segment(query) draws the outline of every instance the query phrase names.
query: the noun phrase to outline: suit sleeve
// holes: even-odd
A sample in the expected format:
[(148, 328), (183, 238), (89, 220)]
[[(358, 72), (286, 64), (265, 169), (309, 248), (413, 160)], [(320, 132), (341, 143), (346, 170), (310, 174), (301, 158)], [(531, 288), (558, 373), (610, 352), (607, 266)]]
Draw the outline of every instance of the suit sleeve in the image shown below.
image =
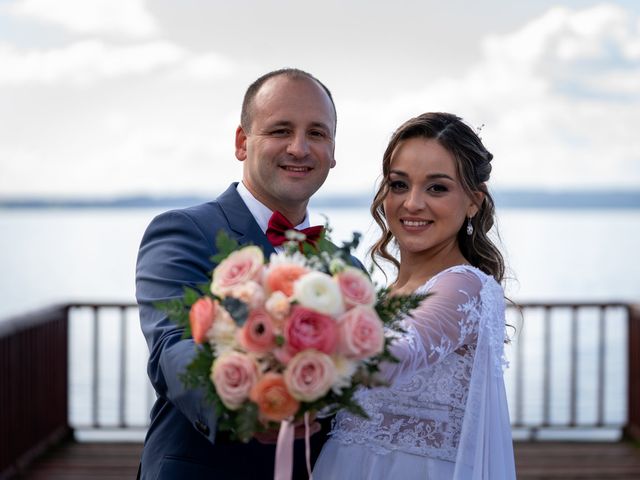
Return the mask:
[(209, 259), (214, 254), (211, 243), (193, 220), (183, 211), (171, 211), (160, 215), (153, 220), (144, 234), (139, 251), (136, 272), (136, 295), (139, 306), (141, 326), (149, 348), (148, 375), (158, 395), (170, 402), (204, 435), (213, 443), (215, 437), (216, 420), (213, 410), (204, 400), (204, 392), (198, 389), (185, 389), (179, 377), (194, 356), (195, 345), (192, 339), (182, 339), (183, 329), (177, 327), (165, 314), (154, 307), (154, 302), (182, 297), (184, 285), (195, 287), (207, 282), (213, 266)]

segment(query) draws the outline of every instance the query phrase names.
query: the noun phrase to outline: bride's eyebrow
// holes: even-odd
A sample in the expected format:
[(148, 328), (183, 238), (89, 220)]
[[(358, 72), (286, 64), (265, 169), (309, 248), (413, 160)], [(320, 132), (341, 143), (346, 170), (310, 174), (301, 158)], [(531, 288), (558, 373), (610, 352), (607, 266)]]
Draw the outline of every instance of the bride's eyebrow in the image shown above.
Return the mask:
[(432, 179), (442, 179), (440, 178), (448, 179), (452, 181), (455, 181), (455, 179), (449, 175), (444, 173), (435, 173), (433, 174), (427, 175), (426, 178), (431, 180)]
[[(449, 175), (444, 173), (436, 173), (432, 174), (429, 174), (424, 177), (428, 180), (444, 179), (448, 179), (452, 181), (455, 181), (455, 179)], [(410, 176), (406, 173), (402, 171), (398, 170), (390, 170), (389, 175), (393, 175), (392, 174), (403, 177), (407, 177)]]

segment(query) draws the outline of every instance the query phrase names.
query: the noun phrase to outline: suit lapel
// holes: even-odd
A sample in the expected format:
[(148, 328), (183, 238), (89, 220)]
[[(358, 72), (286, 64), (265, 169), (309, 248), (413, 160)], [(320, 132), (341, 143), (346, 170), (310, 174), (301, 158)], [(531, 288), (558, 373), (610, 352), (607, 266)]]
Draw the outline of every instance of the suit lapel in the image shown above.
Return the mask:
[(236, 240), (241, 244), (251, 243), (262, 248), (266, 259), (275, 251), (273, 247), (267, 239), (236, 190), (237, 182), (231, 184), (229, 188), (219, 196), (217, 200), (225, 215), (230, 229), (233, 233)]

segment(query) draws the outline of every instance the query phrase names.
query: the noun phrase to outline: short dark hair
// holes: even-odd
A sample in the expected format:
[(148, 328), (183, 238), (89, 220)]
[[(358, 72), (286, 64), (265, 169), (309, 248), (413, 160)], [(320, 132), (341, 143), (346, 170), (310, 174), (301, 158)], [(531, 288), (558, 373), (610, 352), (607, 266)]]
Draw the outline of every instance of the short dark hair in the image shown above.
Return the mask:
[(311, 74), (302, 70), (294, 68), (283, 68), (266, 73), (253, 82), (248, 88), (245, 93), (242, 106), (240, 122), (243, 129), (248, 132), (250, 129), (252, 121), (252, 112), (254, 100), (257, 94), (266, 81), (277, 76), (285, 76), (292, 79), (307, 79), (316, 82), (323, 90), (327, 95), (331, 103), (337, 123), (337, 113), (331, 92), (324, 84)]

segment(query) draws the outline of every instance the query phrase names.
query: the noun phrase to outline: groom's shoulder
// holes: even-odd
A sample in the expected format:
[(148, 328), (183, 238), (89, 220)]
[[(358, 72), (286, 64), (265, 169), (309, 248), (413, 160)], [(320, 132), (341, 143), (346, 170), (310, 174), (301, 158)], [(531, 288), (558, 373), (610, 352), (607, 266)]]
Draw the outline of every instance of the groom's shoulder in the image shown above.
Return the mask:
[(235, 203), (236, 200), (233, 194), (237, 195), (235, 188), (236, 184), (231, 184), (229, 188), (221, 194), (215, 199), (207, 202), (185, 207), (168, 210), (158, 215), (153, 221), (166, 221), (170, 219), (188, 219), (198, 225), (205, 224), (209, 225), (220, 223), (227, 223), (227, 219), (222, 205), (223, 203), (227, 205)]
[(225, 227), (228, 223), (223, 211), (216, 199), (211, 201), (186, 207), (171, 209), (163, 212), (157, 215), (152, 219), (147, 228), (145, 233), (144, 238), (161, 236), (162, 237), (181, 236), (185, 234), (191, 235), (195, 233), (209, 238), (211, 229), (217, 227)]

